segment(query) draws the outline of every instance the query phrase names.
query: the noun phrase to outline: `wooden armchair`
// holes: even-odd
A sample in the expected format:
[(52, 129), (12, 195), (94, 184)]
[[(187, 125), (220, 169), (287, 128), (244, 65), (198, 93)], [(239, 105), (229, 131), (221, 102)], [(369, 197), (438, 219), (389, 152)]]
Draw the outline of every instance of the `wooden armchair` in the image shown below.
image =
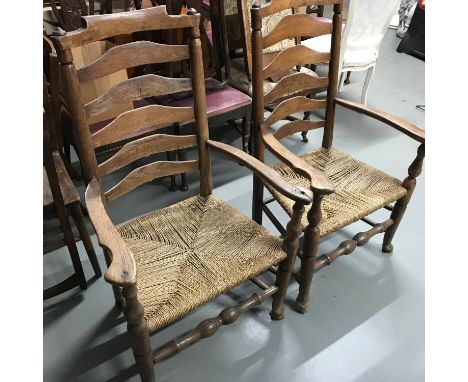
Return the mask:
[[(409, 202), (415, 186), (417, 176), (421, 173), (424, 159), (425, 135), (424, 131), (396, 117), (361, 104), (336, 98), (340, 45), (342, 0), (309, 1), (305, 0), (273, 0), (266, 5), (253, 4), (252, 12), (254, 107), (253, 116), (255, 143), (254, 151), (257, 158), (263, 162), (265, 146), (282, 161), (272, 167), (286, 180), (298, 186), (309, 188), (313, 193), (313, 202), (302, 219), (301, 226), (304, 233), (304, 241), (299, 279), (300, 285), (296, 308), (303, 313), (308, 309), (310, 288), (313, 273), (336, 260), (340, 256), (350, 254), (359, 246), (366, 244), (374, 234), (384, 233), (382, 252), (392, 252), (392, 240)], [(408, 168), (408, 177), (402, 182), (356, 159), (332, 146), (335, 109), (337, 104), (376, 119), (412, 138), (420, 144), (416, 158)], [(299, 46), (289, 47), (264, 68), (262, 48), (285, 38), (300, 35), (317, 36), (331, 33), (331, 49), (327, 56), (329, 67), (328, 77), (316, 77), (301, 73), (291, 74), (283, 78), (270, 93), (263, 95), (262, 83), (264, 78), (280, 70), (300, 64), (323, 62), (323, 54), (304, 47), (298, 56)], [(277, 27), (265, 36), (261, 35), (262, 19), (293, 6), (304, 6), (310, 3), (327, 5), (332, 3), (334, 11), (332, 24), (323, 24), (310, 17), (299, 22), (301, 15), (289, 15), (282, 18)], [(284, 230), (267, 205), (276, 200), (288, 214), (292, 216), (294, 202), (267, 185), (273, 197), (263, 201), (263, 186), (259, 180), (254, 178), (253, 217), (260, 224), (262, 220), (262, 212), (266, 213), (280, 230)], [(279, 140), (294, 133), (311, 130), (324, 127), (323, 146), (298, 157), (281, 145)], [(316, 257), (319, 239), (358, 220), (362, 220), (372, 226), (370, 230), (356, 234), (353, 239), (342, 242), (337, 249)], [(325, 120), (291, 122), (274, 131), (270, 127), (286, 115), (295, 112), (311, 111), (315, 109), (325, 109)], [(297, 92), (318, 87), (328, 85), (326, 99), (311, 99), (301, 96), (294, 96)], [(381, 208), (392, 210), (390, 218), (380, 223), (373, 222), (365, 216)], [(268, 117), (264, 119), (263, 104), (286, 94), (290, 95), (276, 107)]]
[[(44, 254), (49, 253), (66, 245), (68, 249), (74, 270), (74, 274), (59, 283), (44, 290), (43, 298), (48, 299), (75, 287), (79, 286), (82, 290), (87, 288), (86, 280), (75, 241), (82, 241), (91, 263), (96, 277), (100, 277), (102, 273), (88, 232), (80, 208), (81, 202), (80, 197), (67, 172), (59, 150), (58, 138), (55, 129), (47, 84), (44, 78), (43, 88), (44, 116), (44, 156), (43, 179), (43, 211), (44, 219), (58, 218), (59, 227), (44, 232)], [(69, 219), (71, 215), (79, 233), (79, 237), (74, 235)]]
[[(86, 184), (86, 204), (100, 244), (104, 251), (109, 267), (104, 277), (114, 288), (116, 300), (123, 305), (136, 362), (142, 381), (155, 381), (153, 364), (177, 353), (201, 339), (213, 335), (221, 326), (233, 323), (241, 314), (273, 295), (272, 319), (283, 318), (283, 301), (298, 246), (299, 226), (304, 206), (312, 200), (310, 191), (289, 184), (270, 168), (242, 151), (227, 145), (209, 140), (199, 29), (200, 15), (190, 8), (187, 15), (169, 16), (163, 6), (128, 13), (85, 17), (82, 29), (53, 39), (59, 58), (68, 101), (77, 128)], [(150, 62), (166, 62), (189, 59), (192, 78), (170, 78), (153, 75), (125, 81), (120, 92), (110, 92), (92, 107), (108, 108), (113, 104), (145, 97), (192, 90), (194, 95), (194, 107), (176, 107), (152, 105), (122, 113), (102, 131), (91, 135), (86, 120), (87, 105), (83, 105), (78, 84), (81, 73), (76, 71), (70, 51), (72, 47), (114, 35), (139, 31), (182, 29), (190, 31), (189, 44), (173, 46), (142, 41), (116, 47), (86, 69), (86, 75), (93, 77), (105, 75), (109, 72)], [(274, 189), (295, 202), (293, 216), (282, 241), (264, 228), (212, 195), (210, 160), (210, 149), (218, 151), (243, 164)], [(153, 179), (189, 171), (200, 171), (200, 195), (117, 226), (113, 224), (107, 213), (108, 203)], [(224, 309), (218, 317), (207, 319), (194, 329), (152, 352), (149, 335), (249, 279), (261, 289), (235, 306)], [(98, 165), (94, 147), (117, 140), (123, 135), (157, 123), (172, 124), (195, 120), (197, 135), (175, 136), (156, 134), (127, 143), (107, 161)], [(112, 188), (103, 190), (101, 178), (132, 162), (155, 153), (198, 146), (198, 160), (157, 161), (134, 169)], [(275, 286), (270, 286), (254, 277), (279, 264)]]

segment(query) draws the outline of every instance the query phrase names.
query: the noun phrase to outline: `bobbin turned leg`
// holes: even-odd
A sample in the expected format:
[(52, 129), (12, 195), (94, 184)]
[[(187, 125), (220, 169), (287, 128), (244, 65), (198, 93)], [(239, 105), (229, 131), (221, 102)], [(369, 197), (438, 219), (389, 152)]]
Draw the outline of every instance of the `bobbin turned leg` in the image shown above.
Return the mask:
[(273, 320), (282, 320), (284, 317), (284, 299), (290, 279), (299, 245), (299, 237), (301, 233), (301, 229), (300, 224), (302, 215), (304, 211), (304, 203), (296, 202), (293, 208), (293, 216), (286, 228), (287, 234), (283, 242), (283, 249), (287, 254), (287, 258), (280, 263), (276, 275), (276, 286), (278, 287), (278, 291), (273, 296), (272, 308), (270, 315)]
[(136, 286), (131, 286), (123, 288), (122, 292), (126, 302), (124, 312), (127, 319), (127, 329), (131, 339), (132, 344), (132, 348), (136, 363), (142, 382), (155, 382), (155, 376), (152, 353), (149, 333), (144, 316), (144, 311), (143, 307), (137, 298), (137, 290)]
[(424, 143), (419, 146), (416, 158), (409, 167), (408, 171), (408, 175), (403, 182), (402, 186), (407, 190), (407, 194), (396, 202), (390, 217), (394, 222), (385, 232), (382, 247), (382, 251), (386, 253), (391, 253), (393, 250), (392, 240), (402, 219), (415, 188), (416, 184), (416, 178), (421, 174), (425, 153), (425, 145)]
[(318, 245), (320, 237), (320, 232), (319, 225), (322, 216), (321, 211), (321, 202), (324, 195), (314, 195), (312, 206), (308, 213), (307, 217), (309, 223), (304, 233), (304, 243), (303, 256), (301, 260), (300, 279), (299, 293), (296, 302), (296, 307), (297, 311), (303, 314), (308, 310), (309, 304), (309, 296), (315, 264)]

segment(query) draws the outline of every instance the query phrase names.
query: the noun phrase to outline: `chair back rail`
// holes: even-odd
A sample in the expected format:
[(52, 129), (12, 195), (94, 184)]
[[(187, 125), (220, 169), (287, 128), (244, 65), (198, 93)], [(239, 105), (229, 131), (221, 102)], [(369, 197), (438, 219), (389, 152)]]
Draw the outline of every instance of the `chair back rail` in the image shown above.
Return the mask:
[[(292, 114), (300, 112), (308, 112), (320, 108), (325, 108), (325, 121), (297, 121), (289, 123), (273, 134), (269, 139), (280, 139), (295, 133), (324, 127), (322, 146), (326, 148), (331, 147), (333, 134), (333, 126), (338, 77), (340, 50), (342, 0), (326, 0), (320, 1), (298, 0), (272, 0), (268, 3), (261, 5), (257, 3), (253, 5), (251, 10), (252, 28), (252, 56), (254, 63), (253, 74), (254, 134), (265, 134), (271, 125)], [(311, 36), (315, 37), (332, 33), (330, 52), (317, 52), (303, 45), (296, 45), (283, 50), (270, 62), (264, 67), (262, 52), (267, 47), (295, 36)], [(329, 20), (313, 18), (308, 15), (296, 13), (284, 16), (265, 37), (262, 33), (262, 19), (291, 8), (312, 5), (333, 5), (333, 20)], [(319, 77), (314, 73), (307, 73), (297, 72), (283, 77), (268, 94), (264, 95), (262, 84), (265, 78), (270, 78), (276, 74), (282, 73), (299, 65), (316, 64), (328, 61), (329, 69), (327, 77)], [(306, 94), (312, 90), (325, 87), (327, 91), (326, 99), (315, 99), (307, 98), (297, 94)], [(278, 104), (269, 116), (265, 119), (262, 112), (264, 104), (273, 104), (276, 100)], [(261, 155), (263, 144), (257, 137), (255, 141), (258, 148), (257, 155)], [(282, 101), (285, 96), (292, 97)]]
[(314, 64), (324, 62), (329, 60), (330, 54), (315, 51), (303, 45), (296, 45), (281, 51), (263, 70), (263, 74), (264, 78), (269, 78), (276, 74), (284, 72), (297, 65)]
[[(201, 172), (201, 192), (205, 197), (211, 193), (211, 173), (207, 145), (208, 133), (199, 27), (200, 16), (192, 10), (186, 15), (169, 16), (164, 5), (128, 13), (86, 17), (82, 19), (82, 29), (68, 33), (54, 36), (53, 41), (60, 64), (65, 94), (72, 119), (86, 184), (95, 178), (100, 182), (102, 177), (110, 174), (140, 159), (159, 153), (197, 146), (200, 160), (166, 162), (162, 161), (146, 164), (131, 171), (116, 185), (103, 193), (105, 204), (154, 179), (196, 170)], [(87, 65), (77, 70), (70, 50), (118, 35), (159, 29), (188, 29), (188, 42), (184, 45), (166, 45), (145, 41), (131, 42), (110, 48)], [(120, 81), (103, 94), (85, 104), (80, 87), (89, 82), (135, 66), (176, 61), (190, 60), (191, 78), (172, 78), (151, 74), (147, 74)], [(194, 107), (172, 107), (154, 104), (120, 112), (111, 122), (97, 132), (91, 133), (89, 123), (99, 115), (105, 115), (113, 107), (152, 97), (193, 90)], [(158, 129), (195, 120), (198, 135), (178, 137), (155, 133)], [(98, 165), (96, 155), (96, 148), (127, 141), (111, 158)]]
[(275, 27), (275, 28), (263, 37), (263, 48), (269, 47), (285, 39), (290, 39), (303, 36), (316, 37), (322, 35), (331, 34), (332, 30), (332, 24), (326, 19), (320, 19), (314, 18), (307, 14), (294, 14), (292, 15), (288, 15), (281, 19), (279, 23)]
[(182, 149), (189, 148), (197, 146), (197, 139), (196, 135), (191, 135), (177, 136), (162, 134), (155, 134), (138, 139), (127, 143), (114, 155), (102, 163), (98, 165), (99, 171), (99, 175), (102, 177), (111, 173), (133, 162), (138, 159), (143, 158), (158, 153)]
[(312, 76), (306, 73), (300, 72), (296, 72), (288, 75), (282, 78), (278, 81), (273, 89), (264, 96), (264, 103), (267, 105), (273, 104), (277, 100), (285, 96), (303, 91), (304, 88), (311, 89), (321, 88), (328, 85), (328, 77), (318, 77)]
[(193, 88), (190, 78), (170, 78), (152, 74), (147, 74), (120, 82), (114, 86), (101, 96), (86, 104), (85, 109), (88, 118), (105, 113), (113, 108), (117, 104), (124, 104), (129, 102), (141, 100), (148, 97), (154, 97), (171, 93), (175, 93), (189, 91)]
[(124, 45), (120, 45), (113, 47), (107, 51), (95, 61), (78, 70), (78, 78), (81, 83), (87, 82), (107, 75), (120, 70), (143, 65), (161, 63), (184, 60), (189, 58), (188, 45), (168, 45), (147, 41), (136, 41)]

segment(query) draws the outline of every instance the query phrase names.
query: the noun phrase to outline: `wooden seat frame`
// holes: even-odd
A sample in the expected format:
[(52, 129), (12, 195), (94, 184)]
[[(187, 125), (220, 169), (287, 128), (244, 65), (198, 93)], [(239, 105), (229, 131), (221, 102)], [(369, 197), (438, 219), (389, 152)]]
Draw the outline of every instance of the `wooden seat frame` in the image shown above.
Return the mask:
[[(341, 0), (273, 0), (266, 5), (254, 4), (251, 10), (252, 21), (253, 97), (253, 119), (254, 153), (256, 158), (263, 162), (265, 147), (298, 174), (310, 181), (310, 189), (314, 194), (312, 205), (307, 215), (308, 225), (304, 231), (304, 246), (302, 250), (300, 273), (296, 275), (300, 286), (296, 304), (297, 310), (302, 313), (307, 311), (309, 304), (309, 296), (313, 273), (336, 260), (339, 256), (351, 254), (358, 246), (366, 244), (372, 236), (384, 232), (382, 251), (388, 253), (393, 251), (392, 240), (402, 219), (415, 187), (417, 178), (422, 171), (425, 149), (425, 131), (413, 125), (389, 114), (356, 102), (336, 98), (342, 22), (341, 14), (343, 5)], [(372, 226), (370, 230), (356, 234), (353, 239), (344, 241), (335, 250), (316, 257), (320, 235), (321, 207), (322, 199), (334, 192), (334, 186), (325, 174), (313, 167), (281, 145), (278, 140), (294, 133), (324, 127), (322, 147), (327, 149), (332, 147), (335, 110), (337, 104), (382, 122), (415, 140), (420, 144), (415, 159), (409, 167), (407, 176), (402, 183), (407, 192), (393, 206), (389, 205), (384, 207), (392, 211), (389, 219), (377, 224), (366, 217), (360, 219)], [(294, 50), (298, 47), (286, 49), (264, 68), (263, 61), (263, 49), (267, 40), (268, 44), (276, 43), (283, 38), (301, 35), (315, 36), (327, 33), (332, 34), (328, 77), (318, 77), (307, 80), (306, 75), (292, 74), (283, 78), (270, 94), (264, 95), (262, 84), (265, 73), (270, 74), (283, 67), (294, 67), (297, 63)], [(266, 36), (262, 35), (262, 18), (287, 8), (311, 5), (333, 5), (333, 23), (327, 27), (318, 23), (313, 17), (299, 24), (296, 19), (301, 15), (288, 15)], [(322, 86), (324, 81), (328, 82), (326, 100), (313, 100), (303, 97), (292, 97), (281, 102), (265, 120), (264, 115), (264, 103), (289, 91)], [(276, 199), (263, 199), (263, 186), (259, 179), (254, 176), (253, 220), (262, 223), (262, 212), (266, 214), (280, 231), (284, 233), (284, 229), (267, 205)], [(300, 121), (286, 124), (275, 133), (268, 127), (288, 114), (317, 108), (326, 108), (324, 121)], [(322, 61), (316, 53), (309, 49), (307, 58), (310, 65)], [(302, 61), (306, 55), (305, 51), (299, 56)]]
[[(209, 140), (204, 88), (202, 57), (199, 28), (200, 16), (195, 10), (189, 8), (187, 15), (172, 16), (167, 14), (164, 5), (125, 14), (119, 14), (84, 17), (82, 29), (53, 38), (60, 64), (61, 72), (82, 158), (86, 191), (86, 204), (101, 247), (104, 251), (108, 265), (105, 280), (112, 284), (116, 298), (123, 305), (137, 367), (142, 380), (146, 382), (155, 380), (154, 364), (177, 353), (201, 339), (213, 335), (221, 326), (233, 323), (244, 312), (264, 301), (268, 296), (273, 296), (271, 318), (282, 319), (284, 315), (283, 301), (299, 244), (300, 222), (305, 204), (311, 203), (312, 197), (310, 190), (290, 185), (269, 167), (240, 150), (225, 144)], [(200, 170), (200, 195), (207, 198), (212, 192), (210, 149), (220, 152), (250, 169), (260, 179), (286, 196), (296, 201), (293, 216), (287, 228), (282, 247), (287, 256), (279, 265), (275, 286), (270, 286), (257, 279), (251, 279), (261, 290), (236, 305), (225, 309), (216, 317), (205, 320), (194, 329), (175, 339), (153, 352), (150, 345), (150, 336), (144, 316), (144, 309), (138, 298), (135, 258), (107, 214), (107, 203), (143, 184), (156, 178), (188, 171)], [(142, 47), (138, 54), (128, 54), (128, 45), (118, 46), (113, 52), (103, 56), (85, 69), (89, 76), (104, 75), (111, 71), (141, 64), (141, 60), (170, 62), (179, 59), (190, 59), (192, 79), (149, 78), (132, 79), (120, 83), (127, 89), (117, 98), (107, 94), (93, 104), (103, 106), (109, 102), (124, 102), (130, 97), (155, 96), (163, 92), (180, 92), (190, 87), (194, 95), (194, 108), (177, 108), (154, 105), (126, 112), (120, 115), (106, 128), (92, 135), (86, 122), (86, 111), (91, 109), (89, 104), (85, 106), (81, 100), (78, 77), (85, 75), (75, 69), (71, 52), (72, 47), (120, 34), (151, 30), (178, 29), (187, 29), (191, 32), (188, 45), (171, 46), (140, 41), (131, 44)], [(95, 147), (118, 139), (121, 134), (157, 122), (180, 123), (195, 119), (197, 134), (188, 136), (155, 135), (127, 143), (110, 159), (98, 165), (95, 152)], [(133, 170), (119, 183), (107, 191), (102, 190), (101, 177), (140, 158), (156, 153), (187, 147), (198, 147), (199, 160), (165, 162), (157, 161)], [(145, 79), (153, 86), (145, 86)], [(142, 81), (135, 87), (135, 81)]]

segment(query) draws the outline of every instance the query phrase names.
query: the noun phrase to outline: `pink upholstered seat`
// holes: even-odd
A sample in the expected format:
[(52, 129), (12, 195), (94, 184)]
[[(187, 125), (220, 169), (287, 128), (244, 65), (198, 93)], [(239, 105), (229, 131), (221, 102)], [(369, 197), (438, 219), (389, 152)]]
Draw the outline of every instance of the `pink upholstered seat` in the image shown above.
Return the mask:
[[(209, 118), (225, 113), (226, 113), (251, 104), (251, 98), (247, 95), (229, 86), (226, 86), (220, 89), (207, 89), (206, 92), (207, 114)], [(175, 107), (188, 107), (193, 106), (193, 96), (188, 96), (187, 98), (179, 99), (177, 100), (165, 97), (164, 99), (158, 99), (158, 103), (168, 106)], [(214, 83), (214, 79), (210, 81)]]

